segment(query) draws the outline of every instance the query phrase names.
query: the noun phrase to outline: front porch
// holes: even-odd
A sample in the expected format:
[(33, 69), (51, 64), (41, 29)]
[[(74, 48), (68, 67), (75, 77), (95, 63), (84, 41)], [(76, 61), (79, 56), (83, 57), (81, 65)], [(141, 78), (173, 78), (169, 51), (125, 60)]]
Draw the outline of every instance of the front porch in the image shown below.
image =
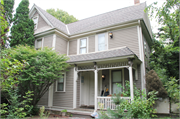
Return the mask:
[(112, 94), (118, 93), (116, 92), (122, 91), (122, 88), (117, 87), (116, 83), (118, 83), (125, 87), (125, 81), (129, 80), (130, 84), (130, 96), (128, 97), (120, 97), (129, 101), (133, 100), (134, 96), (133, 91), (133, 79), (138, 80), (138, 68), (139, 63), (137, 60), (130, 58), (126, 59), (116, 60), (105, 62), (97, 62), (86, 64), (81, 64), (75, 65), (74, 72), (74, 79), (75, 77), (74, 84), (75, 84), (74, 89), (76, 93), (73, 95), (76, 96), (74, 104), (74, 108), (84, 108), (89, 109), (87, 108), (91, 107), (91, 109), (97, 110), (102, 108), (105, 110), (108, 108), (112, 109), (112, 110), (116, 108), (115, 104), (112, 102), (111, 98)]

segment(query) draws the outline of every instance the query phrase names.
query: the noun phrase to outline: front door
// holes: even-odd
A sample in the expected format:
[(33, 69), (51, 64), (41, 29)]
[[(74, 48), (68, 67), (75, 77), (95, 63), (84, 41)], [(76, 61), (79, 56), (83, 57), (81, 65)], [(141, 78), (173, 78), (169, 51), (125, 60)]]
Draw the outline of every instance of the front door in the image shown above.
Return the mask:
[(117, 86), (116, 82), (117, 83), (120, 84), (122, 87), (122, 70), (113, 70), (112, 73), (112, 84), (113, 90), (113, 94), (116, 93), (122, 92), (122, 88)]
[(82, 72), (81, 77), (81, 105), (85, 105), (89, 106), (90, 105), (94, 105), (94, 72)]

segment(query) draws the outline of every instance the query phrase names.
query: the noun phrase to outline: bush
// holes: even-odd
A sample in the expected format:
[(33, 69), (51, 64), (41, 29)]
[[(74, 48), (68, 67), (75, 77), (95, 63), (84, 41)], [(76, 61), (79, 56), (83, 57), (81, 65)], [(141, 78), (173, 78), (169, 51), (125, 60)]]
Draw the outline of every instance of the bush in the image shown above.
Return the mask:
[(163, 97), (163, 98), (167, 97), (167, 92), (163, 86), (163, 85), (157, 74), (154, 70), (150, 70), (146, 75), (146, 85), (148, 92), (154, 91), (158, 91), (157, 97), (158, 96), (159, 97)]
[[(100, 118), (106, 119), (113, 118), (148, 118), (155, 117), (157, 116), (152, 113), (155, 113), (155, 109), (153, 109), (153, 105), (155, 104), (156, 96), (157, 92), (153, 91), (148, 93), (149, 98), (147, 100), (147, 97), (145, 91), (141, 91), (134, 87), (135, 95), (133, 100), (130, 104), (128, 101), (129, 100), (121, 99), (121, 97), (119, 95), (113, 96), (112, 99), (116, 106), (116, 108), (115, 110), (107, 109), (107, 113), (105, 113), (101, 111), (99, 114)], [(142, 97), (139, 95), (142, 94)]]

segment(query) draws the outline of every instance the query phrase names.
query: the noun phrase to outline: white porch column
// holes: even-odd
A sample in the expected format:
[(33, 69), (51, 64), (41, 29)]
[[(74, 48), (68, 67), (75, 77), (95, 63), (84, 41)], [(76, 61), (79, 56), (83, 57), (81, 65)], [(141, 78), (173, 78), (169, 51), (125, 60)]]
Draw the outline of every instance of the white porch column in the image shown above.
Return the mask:
[(53, 84), (49, 87), (49, 91), (48, 94), (49, 92), (48, 97), (48, 107), (52, 108), (51, 107), (53, 106), (53, 92), (54, 84)]
[(76, 107), (76, 104), (77, 100), (76, 102), (77, 98), (77, 79), (78, 77), (76, 68), (78, 67), (76, 65), (74, 68), (74, 75), (73, 88), (73, 109), (77, 108)]
[(96, 64), (96, 62), (94, 66), (95, 68), (94, 74), (95, 78), (94, 76), (95, 82), (95, 99), (94, 103), (95, 101), (95, 105), (94, 109), (97, 110), (97, 104), (98, 106), (97, 101), (97, 96), (98, 92), (97, 94), (98, 88), (98, 73)]
[(128, 63), (129, 65), (129, 74), (130, 86), (130, 90), (131, 102), (134, 98), (133, 85), (133, 78), (132, 65), (133, 64), (132, 59), (129, 59)]

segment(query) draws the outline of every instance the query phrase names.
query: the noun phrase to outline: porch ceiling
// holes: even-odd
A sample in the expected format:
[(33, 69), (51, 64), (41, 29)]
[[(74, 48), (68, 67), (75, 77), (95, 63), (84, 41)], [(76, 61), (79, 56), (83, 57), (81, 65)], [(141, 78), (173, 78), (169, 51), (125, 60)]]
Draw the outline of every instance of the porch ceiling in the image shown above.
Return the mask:
[(126, 58), (132, 56), (130, 57), (134, 57), (136, 56), (134, 52), (132, 51), (127, 47), (123, 47), (119, 48), (106, 51), (103, 51), (91, 53), (86, 54), (74, 55), (69, 56), (69, 60), (66, 62), (71, 64), (72, 63), (89, 62), (87, 61), (96, 62), (102, 60), (104, 61), (108, 59), (113, 59), (114, 57), (114, 59), (118, 58), (119, 59)]

